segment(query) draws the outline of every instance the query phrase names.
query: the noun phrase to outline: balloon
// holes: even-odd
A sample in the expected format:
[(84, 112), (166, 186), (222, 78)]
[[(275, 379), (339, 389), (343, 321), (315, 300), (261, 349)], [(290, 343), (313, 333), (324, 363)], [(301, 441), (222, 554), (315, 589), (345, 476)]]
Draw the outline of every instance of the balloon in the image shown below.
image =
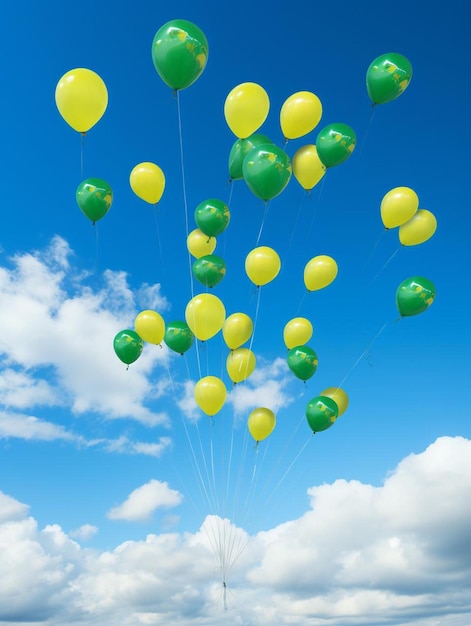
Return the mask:
[(212, 254), (216, 247), (216, 239), (213, 237), (209, 237), (202, 232), (198, 227), (190, 233), (187, 238), (187, 248), (191, 255), (197, 258), (201, 258), (203, 256)]
[(203, 341), (209, 339), (218, 333), (221, 329), (225, 320), (225, 308), (221, 300), (217, 297), (211, 294), (206, 294), (202, 293), (195, 296), (188, 302), (185, 313), (186, 321), (191, 330), (196, 337)]
[(160, 344), (164, 338), (165, 330), (165, 323), (163, 317), (158, 312), (151, 310), (144, 310), (137, 315), (134, 322), (135, 329), (139, 336), (146, 342), (154, 344)]
[(226, 362), (226, 368), (232, 382), (237, 383), (244, 381), (251, 375), (255, 368), (256, 364), (256, 358), (254, 353), (250, 349), (239, 347), (239, 348), (232, 350), (227, 357)]
[(315, 145), (310, 144), (299, 148), (293, 157), (292, 165), (295, 178), (304, 189), (309, 191), (322, 179), (327, 169), (318, 156), (317, 149)]
[(196, 279), (206, 286), (211, 288), (218, 284), (224, 277), (226, 273), (226, 265), (224, 260), (220, 257), (216, 255), (205, 255), (194, 261), (192, 267), (192, 272)]
[(349, 400), (348, 396), (345, 391), (340, 388), (336, 387), (328, 387), (321, 392), (321, 396), (327, 397), (333, 400), (336, 404), (338, 408), (338, 417), (340, 417), (346, 410), (348, 408)]
[(130, 185), (134, 193), (140, 198), (150, 204), (157, 204), (160, 200), (163, 194), (165, 187), (165, 176), (161, 168), (157, 165), (151, 162), (142, 162), (133, 168), (130, 175)]
[(119, 332), (118, 332), (114, 338), (113, 346), (116, 354), (122, 362), (128, 365), (132, 363), (138, 359), (143, 349), (143, 341), (139, 335), (133, 330), (124, 330)]
[(243, 345), (251, 336), (253, 332), (253, 323), (250, 317), (244, 313), (234, 313), (226, 318), (222, 330), (224, 340), (229, 349), (233, 350)]
[(194, 343), (194, 336), (187, 323), (183, 321), (172, 321), (166, 325), (164, 340), (165, 344), (172, 350), (180, 354), (184, 354)]
[(279, 256), (276, 251), (269, 247), (265, 246), (261, 246), (253, 249), (247, 256), (245, 262), (245, 270), (250, 280), (257, 286), (262, 286), (272, 281), (278, 274), (281, 268), (281, 261)]
[(387, 53), (376, 58), (370, 65), (367, 70), (366, 77), (366, 82), (368, 94), (374, 104), (381, 104), (389, 102), (393, 100), (403, 93), (408, 86), (412, 76), (412, 67), (407, 58), (400, 54), (396, 53)]
[(280, 113), (280, 123), (283, 134), (286, 140), (299, 138), (307, 134), (317, 126), (322, 116), (322, 105), (320, 100), (314, 93), (307, 91), (299, 91), (286, 99), (282, 106)]
[(430, 211), (423, 209), (418, 209), (414, 216), (407, 222), (399, 226), (399, 239), (402, 245), (407, 246), (417, 245), (426, 241), (432, 237), (437, 228), (437, 221), (434, 215)]
[(232, 89), (226, 98), (224, 106), (224, 113), (226, 121), (230, 129), (238, 138), (242, 139), (246, 138), (255, 133), (267, 118), (270, 106), (269, 97), (266, 91), (258, 84), (251, 82), (247, 82), (238, 85)]
[(408, 221), (414, 216), (418, 209), (419, 203), (419, 199), (415, 191), (407, 187), (396, 187), (385, 194), (382, 200), (380, 208), (381, 218), (386, 229), (394, 228), (403, 224)]
[(248, 153), (254, 148), (264, 144), (269, 144), (274, 143), (266, 136), (259, 133), (255, 133), (244, 139), (238, 139), (232, 146), (229, 156), (229, 173), (231, 180), (238, 180), (243, 179), (243, 162)]
[(228, 206), (223, 201), (216, 199), (209, 199), (199, 204), (196, 209), (194, 215), (195, 221), (199, 229), (207, 236), (212, 237), (219, 235), (225, 230), (229, 223), (230, 219), (230, 214)]
[(352, 128), (345, 124), (341, 123), (334, 123), (327, 126), (319, 132), (316, 141), (316, 146), (318, 155), (321, 161), (327, 168), (340, 164), (349, 158), (355, 147), (356, 141), (356, 135)]
[(286, 347), (289, 349), (306, 344), (312, 336), (313, 332), (313, 327), (311, 323), (308, 319), (301, 317), (297, 317), (290, 320), (284, 327), (283, 336)]
[(304, 281), (306, 288), (310, 291), (320, 290), (333, 282), (338, 274), (338, 267), (336, 262), (332, 257), (325, 255), (320, 255), (312, 258), (306, 265), (304, 271)]
[(84, 68), (76, 68), (64, 74), (57, 84), (55, 92), (55, 101), (60, 114), (73, 129), (84, 134), (94, 126), (101, 118), (106, 110), (108, 102), (108, 92), (105, 84), (101, 77), (91, 70)]
[(88, 178), (80, 183), (76, 191), (76, 201), (83, 214), (87, 217), (94, 223), (106, 215), (111, 206), (113, 198), (112, 190), (109, 184), (104, 180), (97, 178)]
[(313, 349), (304, 345), (300, 345), (290, 349), (288, 354), (287, 361), (290, 370), (299, 378), (304, 381), (307, 380), (313, 376), (317, 369), (318, 363), (318, 359), (317, 355)]
[(208, 44), (205, 34), (194, 24), (186, 20), (176, 19), (165, 23), (155, 34), (152, 45), (152, 59), (156, 70), (160, 77), (171, 89), (178, 90), (186, 88), (195, 82), (205, 69), (208, 57)]
[(220, 378), (213, 376), (207, 376), (202, 378), (195, 384), (194, 391), (194, 398), (200, 409), (208, 415), (213, 416), (221, 410), (225, 402), (227, 393), (226, 387)]
[(396, 305), (401, 316), (411, 316), (419, 314), (425, 311), (434, 301), (436, 294), (436, 290), (434, 284), (428, 279), (418, 276), (414, 276), (402, 282), (397, 289), (396, 294)]
[(308, 423), (313, 432), (314, 433), (325, 430), (332, 426), (336, 420), (338, 415), (338, 408), (336, 403), (330, 397), (320, 395), (314, 398), (309, 402), (306, 408), (306, 415)]
[(247, 424), (249, 432), (256, 442), (258, 442), (268, 437), (274, 430), (276, 423), (276, 418), (274, 412), (267, 408), (256, 408), (250, 413)]
[(290, 160), (287, 154), (281, 149), (273, 144), (263, 144), (254, 148), (248, 153), (243, 162), (243, 175), (246, 182), (251, 191), (258, 197), (266, 201), (275, 197), (283, 191), (291, 178), (292, 168)]

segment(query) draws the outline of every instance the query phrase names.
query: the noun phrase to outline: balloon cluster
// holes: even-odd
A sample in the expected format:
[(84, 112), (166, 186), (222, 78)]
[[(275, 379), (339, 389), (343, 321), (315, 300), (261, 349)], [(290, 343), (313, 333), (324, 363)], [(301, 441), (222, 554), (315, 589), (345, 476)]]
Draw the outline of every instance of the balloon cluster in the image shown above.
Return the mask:
[[(309, 192), (321, 181), (327, 170), (345, 162), (355, 150), (356, 134), (346, 123), (330, 123), (318, 132), (315, 142), (302, 145), (291, 158), (284, 149), (289, 141), (304, 137), (318, 127), (323, 114), (322, 102), (317, 95), (309, 91), (297, 91), (284, 100), (278, 118), (285, 144), (282, 149), (259, 130), (269, 115), (270, 99), (264, 88), (256, 83), (245, 82), (233, 87), (224, 101), (224, 115), (228, 126), (237, 139), (230, 149), (228, 167), (231, 181), (244, 180), (253, 194), (266, 203), (283, 192), (293, 175), (303, 189)], [(164, 343), (172, 351), (183, 354), (191, 348), (196, 339), (205, 342), (221, 332), (228, 349), (226, 370), (233, 385), (246, 380), (256, 368), (256, 358), (251, 348), (244, 346), (253, 336), (254, 322), (245, 312), (235, 312), (228, 316), (223, 302), (214, 294), (206, 292), (194, 295), (186, 305), (185, 318), (166, 322), (160, 313), (150, 309), (141, 311), (134, 320), (134, 327), (116, 333), (113, 344), (117, 357), (128, 366), (140, 357), (145, 343), (160, 345)], [(189, 21), (178, 19), (165, 24), (155, 33), (150, 52), (156, 71), (165, 84), (176, 92), (189, 87), (201, 76), (207, 64), (209, 49), (206, 37), (199, 27)], [(230, 208), (218, 198), (209, 198), (199, 203), (194, 212), (196, 228), (187, 235), (187, 249), (194, 259), (191, 269), (194, 278), (207, 288), (213, 289), (226, 276), (225, 260), (214, 253), (217, 238), (230, 224)], [(108, 105), (108, 91), (101, 77), (90, 69), (78, 68), (66, 73), (58, 82), (55, 95), (58, 110), (67, 123), (83, 136), (101, 119)], [(399, 227), (399, 239), (403, 246), (417, 245), (429, 239), (436, 231), (436, 219), (430, 211), (419, 209), (417, 194), (406, 186), (388, 191), (381, 204), (381, 217), (386, 229)], [(405, 91), (412, 77), (411, 63), (399, 53), (389, 53), (376, 58), (369, 66), (366, 75), (366, 87), (373, 106), (392, 101)], [(283, 337), (288, 352), (287, 365), (297, 378), (307, 382), (318, 368), (318, 356), (308, 344), (313, 334), (313, 324), (306, 318), (296, 316), (285, 325)], [(349, 400), (345, 390), (331, 386), (310, 400), (305, 410), (309, 426), (314, 433), (328, 429), (346, 410)], [(113, 193), (109, 183), (99, 178), (88, 178), (79, 184), (75, 198), (80, 209), (94, 224), (106, 215), (112, 205)], [(129, 181), (132, 190), (140, 199), (152, 205), (159, 204), (165, 189), (165, 174), (157, 164), (148, 161), (137, 164), (131, 171)], [(430, 306), (435, 296), (435, 286), (425, 278), (415, 276), (406, 280), (397, 288), (396, 301), (401, 316), (416, 315)], [(268, 246), (258, 246), (248, 253), (245, 260), (245, 273), (256, 287), (262, 287), (276, 278), (281, 268), (281, 260), (276, 251)], [(197, 381), (194, 387), (194, 398), (200, 409), (212, 418), (226, 403), (227, 387), (220, 377), (208, 375)], [(309, 292), (325, 288), (334, 281), (338, 273), (337, 262), (324, 253), (310, 259), (304, 267), (304, 285)], [(276, 425), (276, 415), (268, 407), (258, 407), (249, 414), (247, 426), (256, 443), (270, 436)]]

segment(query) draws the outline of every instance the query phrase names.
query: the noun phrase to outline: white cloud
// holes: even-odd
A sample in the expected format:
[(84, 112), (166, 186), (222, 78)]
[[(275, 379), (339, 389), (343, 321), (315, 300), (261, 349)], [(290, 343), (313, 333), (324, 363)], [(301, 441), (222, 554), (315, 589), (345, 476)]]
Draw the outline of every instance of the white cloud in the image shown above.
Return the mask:
[(82, 442), (81, 438), (69, 432), (64, 428), (51, 422), (45, 421), (33, 416), (0, 411), (0, 438), (18, 438), (28, 440), (38, 440), (43, 441), (64, 440), (69, 441)]
[(147, 483), (135, 489), (122, 504), (111, 509), (108, 513), (109, 519), (117, 519), (131, 521), (140, 521), (148, 519), (154, 511), (160, 508), (172, 508), (179, 505), (182, 500), (182, 496), (179, 492), (169, 488), (168, 483), (152, 479)]
[[(46, 626), (58, 626), (65, 623), (99, 626), (177, 623), (182, 626), (215, 626), (223, 622), (229, 625), (365, 626), (369, 625), (424, 626), (466, 626), (471, 622), (469, 518), (471, 513), (471, 440), (441, 437), (422, 453), (405, 458), (380, 487), (342, 480), (309, 489), (310, 507), (302, 517), (251, 537), (225, 520), (210, 515), (197, 533), (150, 535), (141, 541), (126, 541), (110, 551), (99, 552), (82, 549), (54, 524), (40, 530), (28, 513), (28, 507), (0, 493), (0, 511), (4, 511), (0, 526), (0, 620), (14, 624), (31, 620)], [(165, 503), (170, 506), (178, 504), (180, 496), (163, 483), (152, 481), (133, 492), (122, 506), (124, 516), (138, 520)], [(227, 570), (227, 589), (222, 586), (223, 572)]]
[(73, 530), (69, 533), (71, 537), (79, 540), (86, 541), (90, 539), (98, 533), (98, 528), (94, 525), (88, 524), (84, 524), (78, 528)]

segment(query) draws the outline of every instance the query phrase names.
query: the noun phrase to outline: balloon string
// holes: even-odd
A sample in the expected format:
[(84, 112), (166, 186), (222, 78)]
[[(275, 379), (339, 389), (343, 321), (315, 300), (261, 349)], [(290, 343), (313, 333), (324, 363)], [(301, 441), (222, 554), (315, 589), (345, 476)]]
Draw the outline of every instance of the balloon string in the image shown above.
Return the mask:
[(298, 207), (294, 224), (291, 233), (288, 243), (288, 245), (282, 265), (283, 268), (291, 248), (294, 237), (295, 232), (298, 224), (301, 213), (302, 208), (304, 199), (306, 195), (303, 190), (300, 202)]
[(253, 343), (259, 314), (260, 303), (261, 297), (261, 287), (257, 287), (257, 298), (255, 314), (253, 324), (253, 329), (251, 338), (249, 346), (249, 349), (252, 350)]
[(362, 155), (363, 151), (370, 128), (372, 124), (372, 122), (376, 108), (376, 106), (372, 105), (369, 119), (365, 133), (361, 144), (359, 154), (358, 156), (359, 160)]
[(363, 358), (369, 351), (373, 345), (386, 328), (390, 322), (385, 322), (383, 325), (360, 355), (345, 375), (338, 386), (338, 388), (341, 388), (345, 382), (352, 372)]
[(80, 136), (80, 171), (81, 181), (83, 180), (84, 174), (84, 151), (85, 137), (85, 133), (81, 133)]
[(381, 239), (386, 231), (386, 229), (383, 229), (381, 233), (377, 239), (375, 244), (374, 245), (366, 262), (365, 263), (364, 268), (365, 270), (371, 260), (379, 244)]
[(99, 269), (99, 244), (98, 231), (98, 227), (96, 222), (93, 223), (93, 224), (95, 232), (95, 274), (98, 275)]
[(327, 175), (327, 171), (323, 177), (319, 188), (319, 192), (315, 201), (313, 208), (311, 219), (307, 233), (307, 238), (309, 239), (311, 235), (312, 230), (317, 211), (324, 188)]
[(394, 258), (398, 253), (400, 249), (401, 248), (399, 248), (395, 250), (395, 251), (384, 264), (377, 274), (376, 274), (370, 282), (367, 287), (370, 287)]
[(160, 270), (163, 276), (165, 270), (165, 266), (163, 262), (163, 253), (161, 240), (159, 227), (158, 220), (158, 216), (159, 208), (156, 203), (153, 207), (154, 218), (156, 233), (157, 240), (159, 252), (160, 262)]
[(261, 237), (265, 222), (268, 211), (268, 206), (269, 208), (270, 201), (265, 201), (264, 204), (264, 211), (261, 225), (258, 234), (255, 246), (258, 246)]

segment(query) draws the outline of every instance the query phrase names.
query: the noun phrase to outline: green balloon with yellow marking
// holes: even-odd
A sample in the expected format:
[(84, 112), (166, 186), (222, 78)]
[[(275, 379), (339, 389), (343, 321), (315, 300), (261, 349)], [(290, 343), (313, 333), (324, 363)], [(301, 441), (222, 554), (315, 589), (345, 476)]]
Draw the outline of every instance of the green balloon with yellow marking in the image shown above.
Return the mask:
[(396, 293), (396, 305), (401, 316), (413, 316), (421, 313), (428, 309), (434, 301), (436, 294), (436, 289), (434, 283), (428, 279), (420, 276), (413, 276), (403, 281), (398, 287)]
[(387, 103), (395, 99), (403, 93), (410, 83), (412, 76), (412, 66), (409, 60), (401, 54), (397, 53), (387, 53), (376, 58), (370, 65), (367, 70), (366, 77), (366, 83), (368, 94), (374, 105)]

